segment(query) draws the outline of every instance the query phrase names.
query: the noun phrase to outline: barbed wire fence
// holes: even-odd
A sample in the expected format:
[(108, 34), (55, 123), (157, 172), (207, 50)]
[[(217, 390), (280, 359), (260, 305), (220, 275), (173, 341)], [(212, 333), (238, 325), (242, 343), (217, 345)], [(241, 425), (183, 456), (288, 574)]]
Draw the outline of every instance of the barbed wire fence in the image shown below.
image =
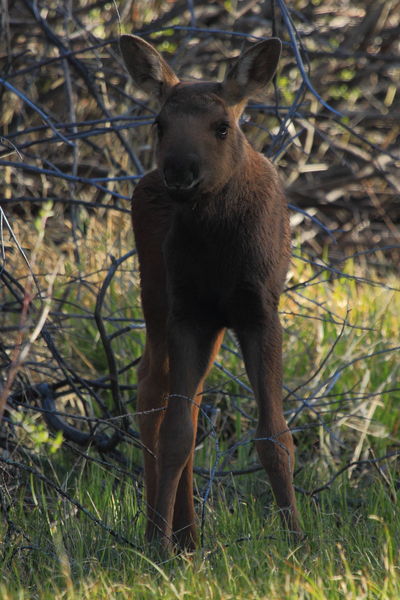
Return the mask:
[[(168, 54), (170, 63), (183, 77), (217, 78), (246, 44), (276, 34), (284, 41), (284, 52), (269, 103), (250, 103), (243, 119), (244, 130), (255, 146), (283, 167), (295, 235), (293, 256), (307, 267), (306, 278), (289, 280), (285, 293), (292, 309), (281, 317), (320, 321), (338, 328), (328, 352), (311, 373), (294, 382), (285, 381), (286, 416), (290, 427), (303, 436), (316, 427), (325, 429), (337, 462), (317, 488), (297, 491), (314, 496), (331, 485), (341, 472), (376, 468), (383, 479), (386, 475), (381, 463), (394, 460), (399, 452), (393, 445), (383, 457), (370, 454), (365, 439), (377, 400), (400, 392), (395, 378), (380, 390), (370, 390), (363, 383), (346, 392), (334, 393), (335, 382), (357, 362), (398, 353), (400, 344), (367, 349), (364, 354), (332, 360), (336, 349), (346, 331), (368, 328), (307, 295), (309, 289), (341, 279), (361, 285), (400, 291), (385, 281), (385, 276), (400, 260), (399, 100), (395, 81), (400, 67), (398, 2), (376, 3), (370, 12), (340, 4), (334, 24), (329, 2), (295, 11), (283, 0), (240, 2), (230, 11), (221, 3), (184, 1), (153, 3), (154, 17), (150, 24), (141, 22), (140, 3), (121, 2), (118, 9), (102, 0), (74, 7), (69, 3), (20, 0), (2, 10), (1, 88), (2, 111), (0, 149), (1, 188), (0, 211), (1, 262), (0, 321), (0, 435), (1, 507), (6, 520), (14, 493), (24, 476), (35, 477), (119, 541), (141, 550), (139, 534), (116, 530), (85, 507), (48, 473), (49, 460), (55, 464), (61, 452), (101, 466), (110, 478), (128, 481), (141, 499), (141, 441), (135, 425), (135, 368), (142, 352), (144, 324), (138, 304), (137, 262), (130, 229), (130, 198), (133, 186), (153, 164), (150, 132), (155, 113), (153, 107), (130, 84), (118, 50), (117, 37), (121, 29), (149, 38)], [(235, 340), (227, 337), (223, 358), (215, 364), (221, 377), (205, 391), (198, 445), (212, 445), (212, 468), (196, 467), (202, 506), (202, 532), (206, 521), (205, 507), (214, 484), (261, 470), (255, 461), (243, 470), (231, 464), (240, 447), (251, 447), (256, 423), (251, 392), (241, 371), (233, 372), (229, 358), (238, 356)], [(344, 463), (338, 459), (344, 442), (339, 430), (344, 419), (357, 417), (365, 422)], [(371, 276), (353, 274), (345, 267), (354, 260), (371, 269)], [(232, 434), (235, 413), (246, 423), (239, 439)], [(7, 545), (17, 524), (9, 522)], [(62, 449), (49, 455), (51, 444)]]

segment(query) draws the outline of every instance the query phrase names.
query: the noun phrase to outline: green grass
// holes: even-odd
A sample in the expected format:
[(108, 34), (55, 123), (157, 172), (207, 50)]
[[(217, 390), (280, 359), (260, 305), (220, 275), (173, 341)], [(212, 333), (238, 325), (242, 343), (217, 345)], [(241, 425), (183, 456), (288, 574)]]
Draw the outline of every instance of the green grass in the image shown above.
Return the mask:
[[(296, 394), (310, 403), (296, 419), (298, 501), (306, 536), (305, 541), (294, 543), (285, 538), (264, 472), (215, 480), (205, 510), (203, 547), (191, 556), (178, 556), (159, 562), (143, 551), (144, 507), (140, 483), (113, 468), (91, 462), (61, 448), (52, 454), (45, 442), (32, 445), (36, 458), (32, 465), (89, 512), (91, 518), (33, 474), (10, 468), (3, 481), (4, 503), (10, 508), (0, 524), (0, 548), (2, 555), (0, 599), (21, 599), (198, 598), (291, 600), (298, 599), (398, 599), (400, 595), (399, 549), (400, 517), (398, 506), (399, 469), (393, 457), (373, 465), (362, 462), (333, 479), (328, 488), (312, 496), (306, 493), (330, 481), (346, 463), (386, 455), (398, 447), (399, 407), (399, 353), (386, 351), (399, 343), (400, 294), (387, 288), (356, 282), (351, 276), (366, 276), (358, 265), (347, 263), (345, 277), (328, 282), (316, 279), (315, 284), (284, 296), (281, 307), (285, 333), (284, 347), (285, 383), (292, 389), (300, 386)], [(217, 401), (221, 411), (219, 450), (226, 468), (240, 469), (255, 462), (251, 440), (253, 422), (236, 411), (233, 400), (240, 395), (239, 406), (252, 417), (256, 414), (253, 401), (240, 384), (215, 368), (209, 380), (210, 390), (219, 390)], [(72, 328), (63, 333), (64, 347), (73, 362), (83, 353), (89, 371), (101, 372), (106, 366), (94, 323), (71, 319)], [(138, 281), (128, 270), (121, 269), (107, 295), (106, 313), (139, 318), (137, 301), (124, 302)], [(142, 330), (115, 339), (114, 350), (121, 363), (138, 354), (144, 339)], [(236, 342), (229, 340), (218, 361), (246, 382), (241, 361), (233, 352)], [(196, 465), (209, 468), (217, 460), (215, 441), (211, 436), (197, 452)], [(293, 265), (289, 287), (312, 276), (311, 267), (299, 259)], [(200, 518), (206, 479), (197, 477), (198, 514)], [(110, 535), (95, 519), (132, 542), (133, 546)], [(129, 458), (137, 463), (141, 459), (137, 449), (123, 448)], [(228, 448), (237, 438), (243, 442), (229, 458)], [(286, 407), (293, 410), (302, 403), (289, 397)], [(399, 287), (399, 281), (389, 277), (385, 281), (388, 286)], [(80, 296), (81, 306), (90, 306), (92, 299)], [(136, 382), (134, 370), (123, 381)], [(215, 400), (217, 396), (210, 392), (205, 397)], [(75, 301), (72, 291), (68, 299)]]
[[(205, 550), (192, 556), (179, 556), (159, 564), (124, 544), (116, 543), (103, 531), (69, 509), (67, 505), (45, 506), (42, 500), (32, 510), (10, 515), (19, 528), (32, 536), (31, 543), (14, 555), (4, 557), (1, 598), (152, 598), (302, 598), (398, 598), (400, 591), (397, 542), (400, 532), (400, 518), (384, 484), (377, 478), (370, 478), (368, 485), (355, 488), (342, 476), (330, 490), (319, 495), (317, 502), (304, 497), (299, 497), (308, 542), (291, 545), (286, 540), (275, 511), (269, 504), (267, 508), (250, 493), (245, 499), (232, 501), (229, 510), (222, 494), (210, 504), (205, 536)], [(106, 482), (96, 466), (87, 471), (85, 482), (77, 480), (75, 493), (92, 511), (114, 527), (140, 541), (143, 520), (133, 521), (137, 510), (133, 486), (114, 489), (112, 483)]]

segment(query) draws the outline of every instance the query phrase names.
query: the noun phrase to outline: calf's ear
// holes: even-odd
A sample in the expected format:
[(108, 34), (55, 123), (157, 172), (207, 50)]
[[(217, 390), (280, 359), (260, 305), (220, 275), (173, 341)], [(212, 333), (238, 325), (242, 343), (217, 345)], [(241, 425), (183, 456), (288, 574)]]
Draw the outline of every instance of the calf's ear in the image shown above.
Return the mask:
[(153, 46), (138, 36), (130, 35), (126, 34), (121, 36), (119, 41), (122, 56), (126, 67), (135, 84), (141, 89), (150, 95), (155, 97), (160, 101), (166, 96), (171, 88), (179, 82), (179, 79), (171, 68)]
[(223, 96), (228, 105), (244, 104), (250, 97), (255, 98), (259, 97), (275, 73), (279, 60), (282, 46), (281, 41), (277, 38), (271, 38), (254, 45), (242, 54), (238, 58), (229, 71), (223, 83)]

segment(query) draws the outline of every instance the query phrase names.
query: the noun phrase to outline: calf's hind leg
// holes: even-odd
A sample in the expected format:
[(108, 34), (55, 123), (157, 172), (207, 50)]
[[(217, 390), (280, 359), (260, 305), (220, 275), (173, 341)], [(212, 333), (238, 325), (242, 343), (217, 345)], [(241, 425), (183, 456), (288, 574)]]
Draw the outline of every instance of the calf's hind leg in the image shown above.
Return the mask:
[(146, 540), (151, 541), (153, 537), (153, 531), (155, 520), (155, 506), (157, 494), (158, 446), (159, 431), (164, 415), (168, 392), (167, 352), (161, 352), (162, 342), (155, 346), (159, 348), (156, 356), (151, 356), (149, 339), (138, 369), (138, 419), (141, 441), (143, 445), (145, 491), (147, 508)]

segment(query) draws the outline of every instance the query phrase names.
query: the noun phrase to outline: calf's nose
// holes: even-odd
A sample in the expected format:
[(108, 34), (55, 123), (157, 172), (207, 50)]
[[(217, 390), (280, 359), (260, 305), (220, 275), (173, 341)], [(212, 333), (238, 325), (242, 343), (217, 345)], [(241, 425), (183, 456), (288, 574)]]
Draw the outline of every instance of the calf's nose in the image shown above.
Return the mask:
[(162, 170), (166, 187), (172, 190), (188, 190), (194, 187), (199, 182), (199, 162), (198, 157), (194, 154), (188, 154), (184, 156), (178, 156), (174, 154), (166, 157)]

